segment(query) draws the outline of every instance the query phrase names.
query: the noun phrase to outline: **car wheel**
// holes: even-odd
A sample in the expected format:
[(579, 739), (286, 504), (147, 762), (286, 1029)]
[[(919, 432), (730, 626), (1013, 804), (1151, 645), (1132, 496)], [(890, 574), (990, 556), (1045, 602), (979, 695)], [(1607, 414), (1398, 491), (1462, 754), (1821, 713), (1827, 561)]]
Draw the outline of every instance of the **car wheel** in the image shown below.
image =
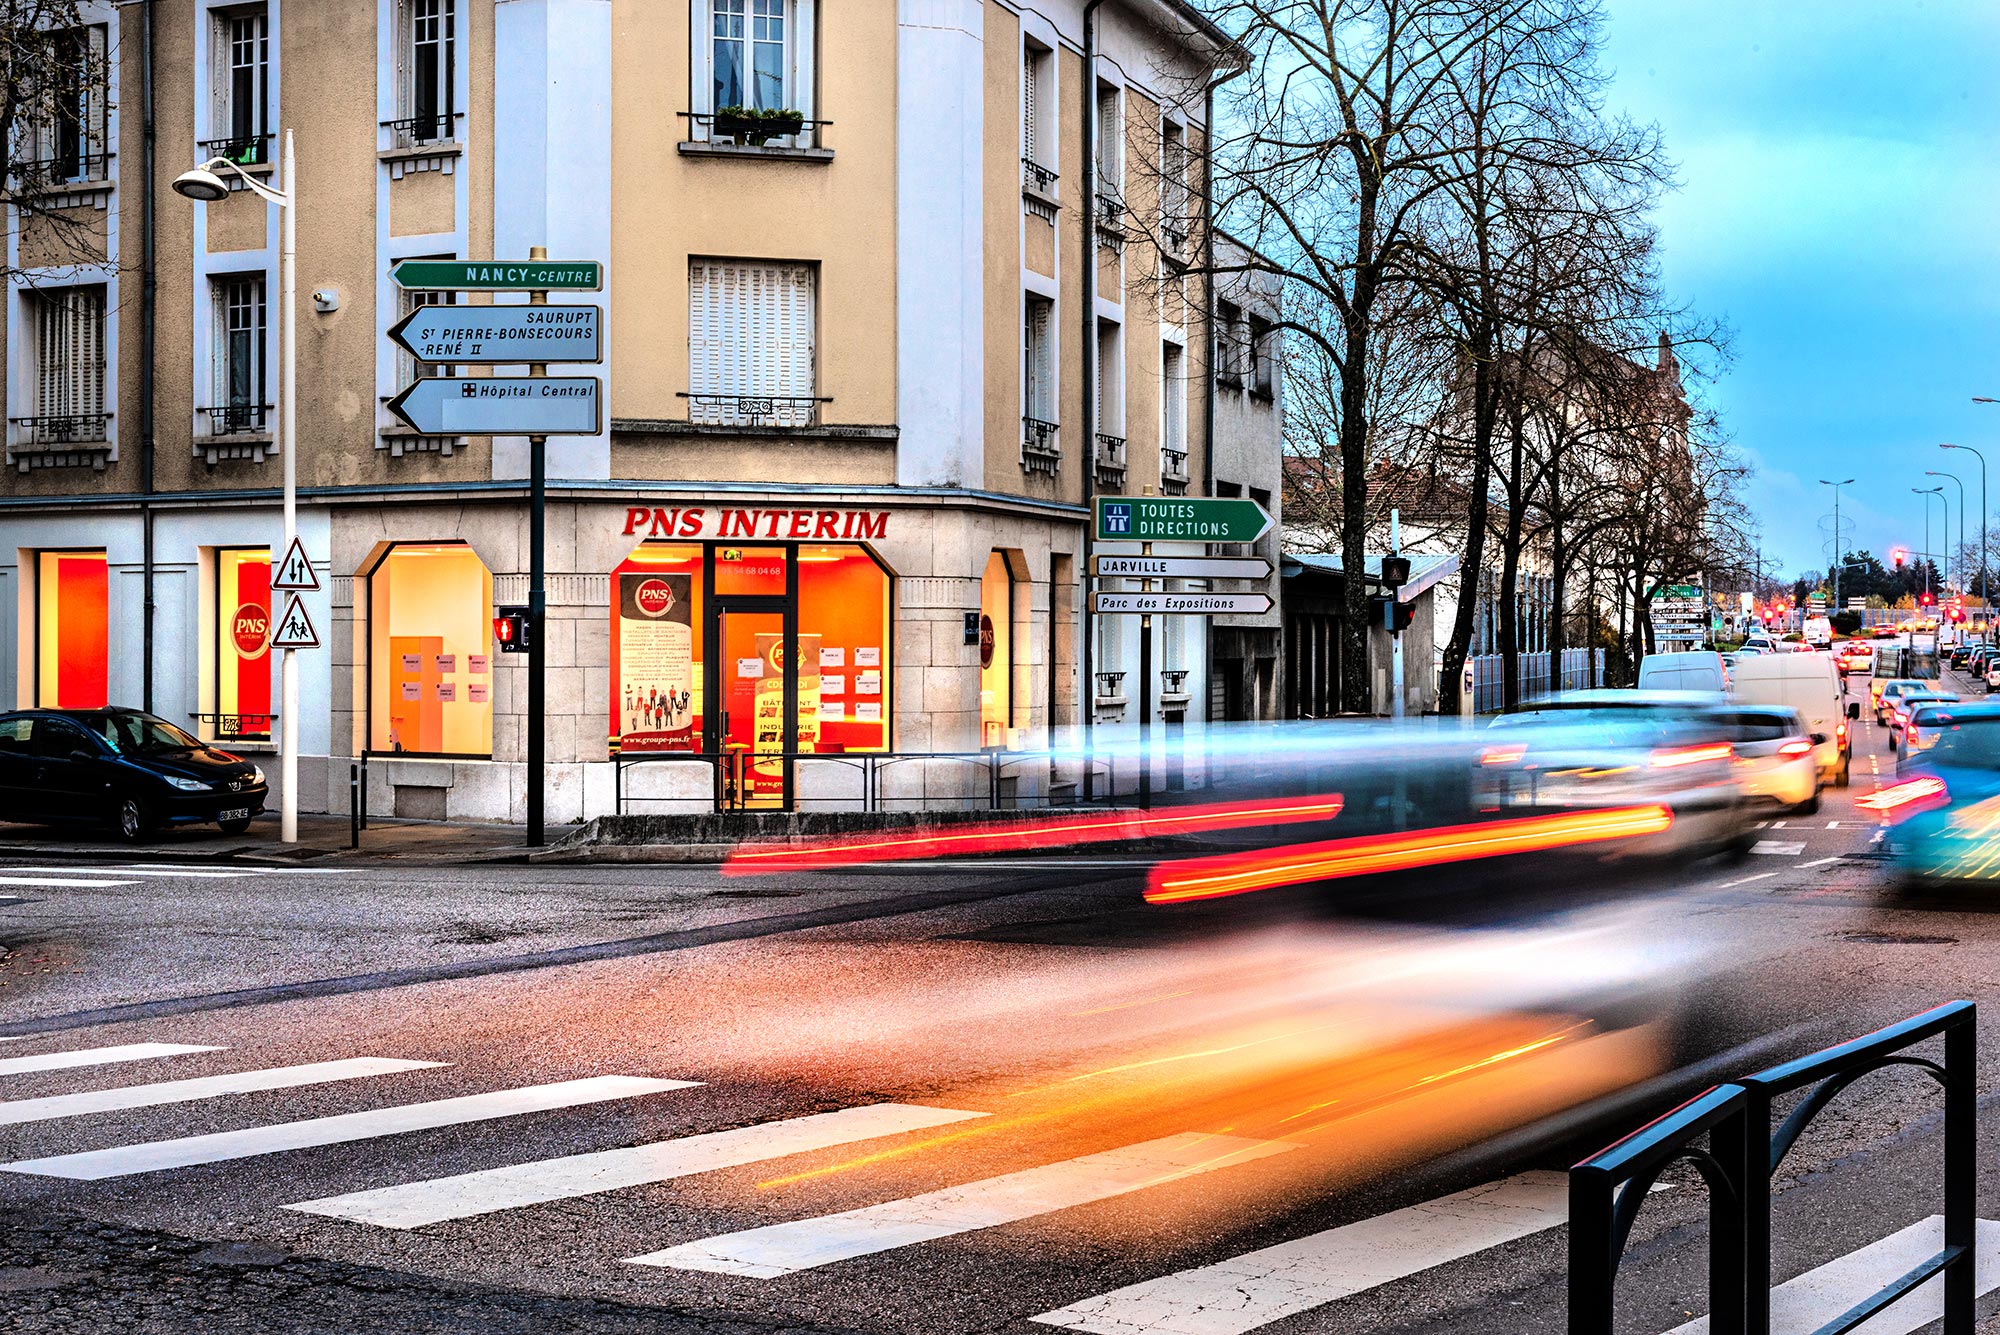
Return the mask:
[(218, 822), (219, 829), (224, 833), (230, 835), (239, 835), (247, 831), (251, 823), (249, 817)]
[(1834, 780), (1835, 786), (1843, 789), (1850, 786), (1851, 755), (1844, 755)]
[(1798, 814), (1808, 816), (1816, 814), (1820, 810), (1821, 800), (1820, 791), (1817, 784), (1811, 797), (1797, 808)]
[(152, 832), (152, 818), (144, 803), (136, 797), (126, 797), (120, 801), (114, 813), (114, 823), (118, 835), (124, 842), (133, 843), (141, 842)]

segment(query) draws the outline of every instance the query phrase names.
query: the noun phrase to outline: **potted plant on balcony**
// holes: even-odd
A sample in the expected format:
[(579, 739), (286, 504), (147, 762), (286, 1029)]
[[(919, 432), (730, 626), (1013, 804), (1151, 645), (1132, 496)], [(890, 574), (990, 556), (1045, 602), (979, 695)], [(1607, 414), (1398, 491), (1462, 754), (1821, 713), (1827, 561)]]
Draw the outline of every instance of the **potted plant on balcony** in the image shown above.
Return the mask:
[(715, 134), (728, 137), (752, 146), (763, 147), (770, 139), (797, 135), (803, 131), (805, 120), (802, 111), (786, 109), (763, 109), (730, 106), (717, 109), (714, 113), (712, 127)]

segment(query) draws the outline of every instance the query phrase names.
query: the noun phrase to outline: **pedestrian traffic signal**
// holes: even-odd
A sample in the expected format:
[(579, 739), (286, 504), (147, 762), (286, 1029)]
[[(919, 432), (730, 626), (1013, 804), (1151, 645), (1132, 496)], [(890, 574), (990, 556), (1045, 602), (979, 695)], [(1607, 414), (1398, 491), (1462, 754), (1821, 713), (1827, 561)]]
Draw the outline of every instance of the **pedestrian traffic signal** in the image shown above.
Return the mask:
[(493, 635), (501, 653), (527, 653), (532, 647), (531, 626), (528, 607), (519, 606), (497, 606), (493, 619)]
[(1370, 625), (1396, 633), (1400, 633), (1411, 625), (1413, 620), (1414, 604), (1400, 601), (1392, 596), (1376, 596), (1370, 598), (1371, 606)]

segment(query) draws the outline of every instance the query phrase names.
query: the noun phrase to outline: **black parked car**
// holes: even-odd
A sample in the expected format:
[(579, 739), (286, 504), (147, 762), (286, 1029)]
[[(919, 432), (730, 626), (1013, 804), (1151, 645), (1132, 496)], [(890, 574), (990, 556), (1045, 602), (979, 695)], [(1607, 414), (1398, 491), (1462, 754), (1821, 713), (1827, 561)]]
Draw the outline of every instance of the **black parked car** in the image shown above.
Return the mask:
[(263, 808), (269, 789), (260, 768), (199, 740), (163, 719), (132, 709), (113, 707), (93, 710), (29, 710), (0, 714), (0, 819), (44, 823), (105, 823), (127, 841), (138, 841), (154, 828), (173, 823), (215, 822), (228, 834), (241, 833)]

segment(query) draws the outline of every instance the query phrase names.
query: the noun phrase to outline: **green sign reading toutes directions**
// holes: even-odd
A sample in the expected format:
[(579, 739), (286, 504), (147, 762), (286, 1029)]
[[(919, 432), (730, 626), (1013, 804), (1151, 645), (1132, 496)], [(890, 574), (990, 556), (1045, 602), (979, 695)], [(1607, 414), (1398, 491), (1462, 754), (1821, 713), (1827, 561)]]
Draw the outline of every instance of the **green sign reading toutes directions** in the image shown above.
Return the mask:
[(598, 261), (559, 261), (551, 260), (511, 261), (402, 260), (393, 266), (391, 276), (403, 290), (525, 291), (597, 291), (602, 289), (602, 264)]
[(1266, 534), (1273, 521), (1261, 505), (1248, 499), (1177, 497), (1098, 497), (1094, 499), (1095, 535), (1099, 541), (1250, 543)]

